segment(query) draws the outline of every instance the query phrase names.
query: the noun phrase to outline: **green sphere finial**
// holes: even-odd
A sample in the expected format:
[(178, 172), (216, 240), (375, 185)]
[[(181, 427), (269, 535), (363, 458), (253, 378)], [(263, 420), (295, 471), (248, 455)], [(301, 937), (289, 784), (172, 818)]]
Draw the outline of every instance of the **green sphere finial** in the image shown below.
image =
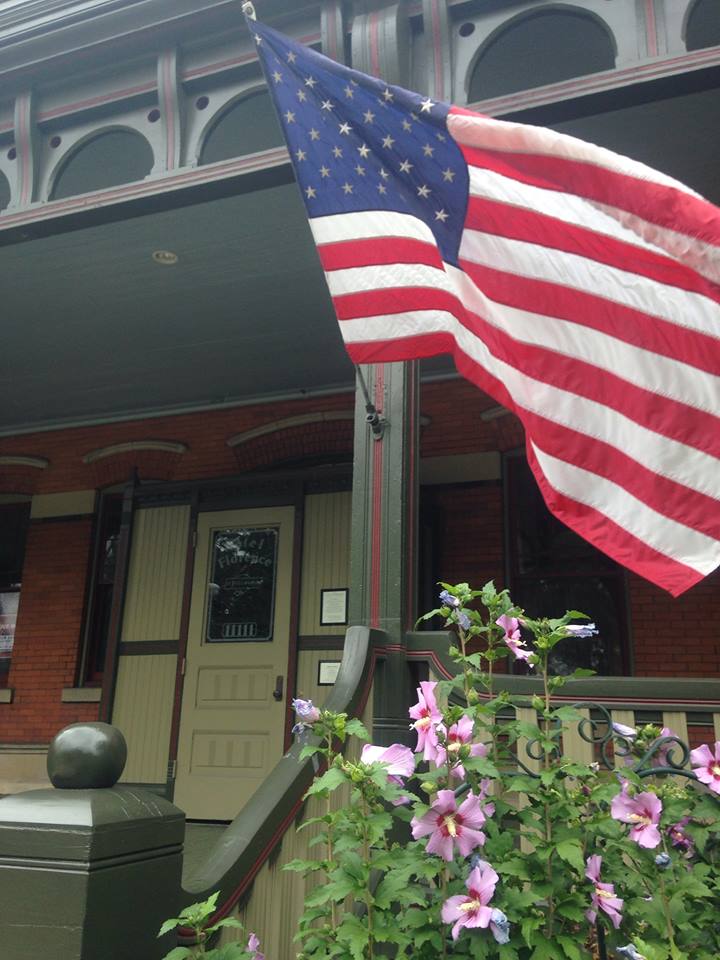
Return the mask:
[(61, 789), (81, 789), (106, 788), (114, 786), (122, 774), (127, 757), (127, 747), (124, 735), (116, 728), (103, 722), (88, 722), (69, 725), (60, 731), (51, 742), (48, 752), (47, 763), (48, 774), (54, 787)]

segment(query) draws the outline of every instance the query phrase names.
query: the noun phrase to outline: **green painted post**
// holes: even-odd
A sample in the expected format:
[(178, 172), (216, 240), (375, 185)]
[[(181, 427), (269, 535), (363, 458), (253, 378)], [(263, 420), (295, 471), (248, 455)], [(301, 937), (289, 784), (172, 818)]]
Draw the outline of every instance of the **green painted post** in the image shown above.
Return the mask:
[(387, 652), (378, 662), (375, 674), (373, 739), (375, 743), (409, 742), (408, 706), (414, 693), (407, 664), (404, 637), (415, 615), (417, 538), (418, 442), (418, 363), (395, 363), (362, 367), (370, 398), (380, 418), (381, 436), (367, 421), (366, 399), (359, 384), (356, 394), (355, 443), (351, 561), (351, 622), (382, 630), (386, 637)]
[(105, 723), (74, 724), (57, 734), (48, 754), (48, 772), (56, 788), (28, 792), (0, 799), (0, 937), (2, 960), (158, 960), (173, 947), (173, 936), (157, 940), (156, 935), (163, 920), (176, 914), (180, 903), (184, 813), (165, 800), (144, 790), (114, 785), (124, 767), (126, 748), (121, 733)]

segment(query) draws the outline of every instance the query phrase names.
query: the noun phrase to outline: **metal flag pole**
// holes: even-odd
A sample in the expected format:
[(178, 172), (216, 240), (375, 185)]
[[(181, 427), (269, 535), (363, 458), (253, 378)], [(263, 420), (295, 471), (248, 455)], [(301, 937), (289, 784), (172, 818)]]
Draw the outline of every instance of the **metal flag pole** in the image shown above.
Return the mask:
[(257, 19), (256, 14), (253, 3), (249, 0), (243, 0), (241, 7), (243, 12), (245, 16), (254, 21)]

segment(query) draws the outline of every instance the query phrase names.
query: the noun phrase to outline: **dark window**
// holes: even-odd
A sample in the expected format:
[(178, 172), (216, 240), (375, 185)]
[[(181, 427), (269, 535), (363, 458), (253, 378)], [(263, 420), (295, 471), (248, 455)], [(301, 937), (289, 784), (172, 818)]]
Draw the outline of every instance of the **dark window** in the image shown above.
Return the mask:
[(555, 673), (567, 674), (577, 667), (589, 668), (602, 675), (616, 675), (628, 672), (624, 573), (621, 567), (572, 531), (549, 512), (524, 456), (509, 455), (505, 458), (508, 513), (508, 555), (510, 587), (513, 599), (534, 618), (560, 616), (569, 608), (587, 613), (600, 631), (596, 637), (561, 642), (554, 650), (551, 665)]
[(512, 23), (491, 42), (479, 58), (471, 76), (468, 94), (469, 102), (478, 101), (567, 80), (595, 72), (613, 69), (615, 65), (614, 48), (609, 32), (593, 18), (584, 13), (549, 11), (531, 14)]
[(17, 616), (19, 604), (23, 564), (30, 509), (29, 501), (0, 504), (0, 687), (6, 686), (11, 662)]
[(97, 527), (97, 537), (95, 546), (92, 581), (89, 602), (84, 679), (90, 682), (99, 682), (102, 677), (110, 621), (122, 509), (122, 496), (118, 494), (108, 494), (101, 499)]
[(0, 171), (0, 211), (4, 210), (9, 205), (11, 197), (9, 181), (5, 175)]

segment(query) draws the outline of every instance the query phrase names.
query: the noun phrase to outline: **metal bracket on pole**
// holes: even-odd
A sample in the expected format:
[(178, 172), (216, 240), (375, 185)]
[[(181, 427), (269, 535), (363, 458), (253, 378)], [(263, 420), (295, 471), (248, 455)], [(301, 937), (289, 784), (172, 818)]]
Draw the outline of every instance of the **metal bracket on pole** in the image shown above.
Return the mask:
[(245, 16), (254, 21), (257, 19), (256, 14), (253, 3), (249, 0), (243, 0), (242, 5), (242, 11)]
[(366, 422), (369, 426), (372, 432), (374, 440), (382, 440), (387, 422), (387, 421), (377, 410), (370, 398), (367, 386), (360, 367), (356, 366), (357, 374), (365, 400), (366, 418)]

